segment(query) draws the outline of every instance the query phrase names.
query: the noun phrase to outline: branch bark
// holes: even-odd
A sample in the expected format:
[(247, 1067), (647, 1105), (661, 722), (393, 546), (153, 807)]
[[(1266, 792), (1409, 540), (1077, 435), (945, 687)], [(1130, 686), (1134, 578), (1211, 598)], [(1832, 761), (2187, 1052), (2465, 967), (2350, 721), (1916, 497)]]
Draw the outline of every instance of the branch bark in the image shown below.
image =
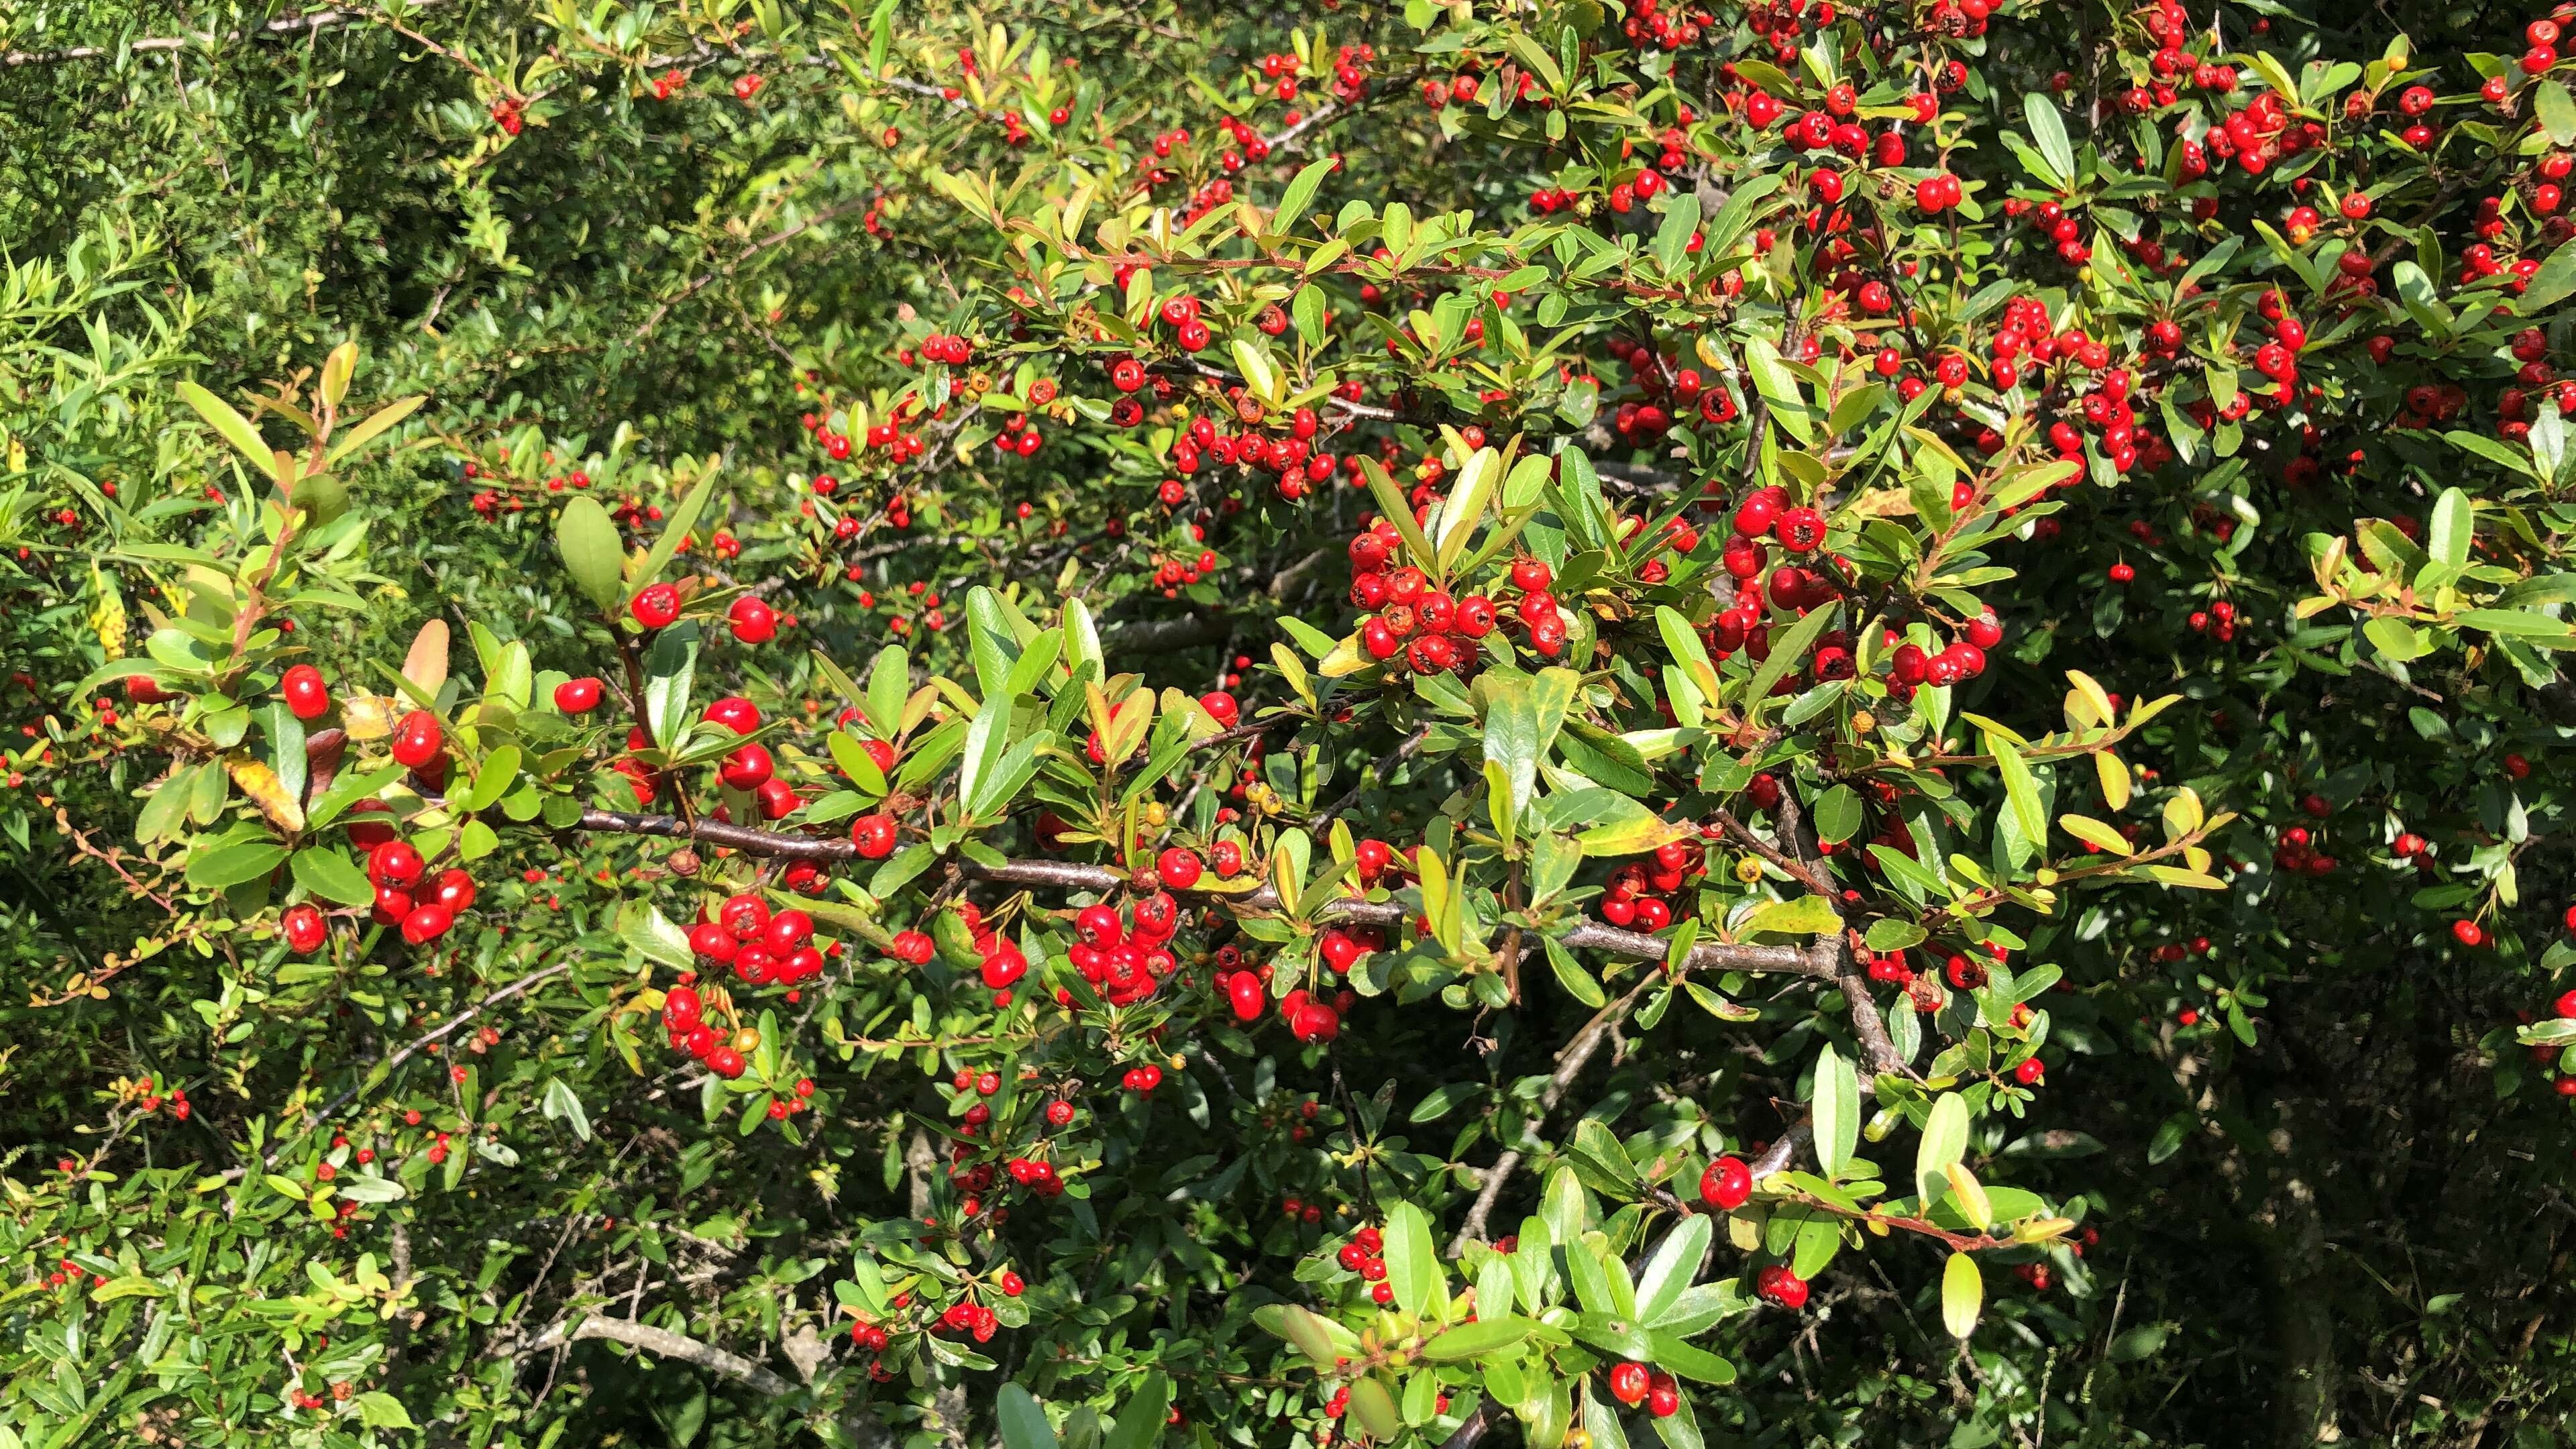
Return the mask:
[[(142, 39), (118, 46), (77, 46), (42, 52), (16, 51), (0, 52), (0, 67), (16, 67), (112, 57), (124, 53), (148, 54), (178, 51), (193, 46), (304, 34), (327, 28), (367, 22), (377, 18), (368, 12), (351, 9), (327, 9), (273, 19), (261, 24), (225, 32), (202, 32)], [(449, 0), (415, 0), (416, 8), (436, 8)]]
[[(631, 834), (686, 840), (735, 849), (752, 856), (844, 863), (857, 857), (854, 845), (846, 839), (798, 835), (707, 821), (689, 822), (670, 816), (587, 809), (573, 828), (590, 832)], [(1822, 938), (1808, 947), (1715, 943), (1698, 946), (1680, 964), (1683, 971), (1732, 970), (1834, 979), (1835, 938)], [(1129, 887), (1131, 876), (1109, 867), (1050, 861), (1013, 861), (997, 867), (961, 860), (957, 866), (965, 877), (998, 885), (1105, 894)], [(1554, 938), (1568, 949), (1587, 949), (1635, 960), (1662, 960), (1669, 944), (1657, 936), (1586, 922), (1565, 931)], [(1405, 910), (1397, 904), (1342, 898), (1320, 907), (1318, 921), (1396, 928), (1405, 923)], [(1275, 891), (1265, 886), (1249, 892), (1229, 892), (1200, 887), (1171, 894), (1243, 914), (1275, 913), (1281, 906)]]
[(525, 1345), (524, 1352), (532, 1353), (583, 1340), (605, 1340), (630, 1346), (662, 1357), (691, 1363), (736, 1380), (763, 1395), (778, 1396), (791, 1392), (795, 1386), (783, 1376), (750, 1359), (672, 1331), (625, 1319), (590, 1315), (568, 1331), (559, 1321)]

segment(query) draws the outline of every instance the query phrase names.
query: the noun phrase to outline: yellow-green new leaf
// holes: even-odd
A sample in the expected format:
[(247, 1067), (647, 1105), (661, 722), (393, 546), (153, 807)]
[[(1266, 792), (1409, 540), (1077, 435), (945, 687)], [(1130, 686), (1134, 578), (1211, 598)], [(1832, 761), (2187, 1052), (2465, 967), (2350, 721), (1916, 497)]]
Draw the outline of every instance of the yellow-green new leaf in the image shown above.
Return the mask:
[(2067, 813), (2059, 817), (2058, 824), (2067, 833), (2082, 841), (2124, 857), (2133, 854), (2133, 848), (2117, 829), (2101, 821), (2077, 814)]
[(2169, 839), (2176, 839), (2188, 834), (2200, 826), (2204, 818), (2203, 806), (2196, 793), (2188, 787), (2181, 787), (2164, 804), (2161, 815)]
[(1948, 1168), (1962, 1160), (1970, 1128), (1970, 1114), (1964, 1098), (1955, 1093), (1944, 1093), (1935, 1100), (1922, 1136), (1915, 1172), (1915, 1185), (1921, 1211), (1928, 1212), (1948, 1186)]
[(426, 402), (426, 395), (411, 395), (396, 400), (378, 409), (346, 432), (327, 454), (327, 462), (334, 466), (377, 436), (406, 418)]
[(1988, 731), (1987, 744), (1995, 759), (2006, 789), (2008, 801), (2024, 837), (2035, 847), (2044, 848), (2047, 824), (2034, 775), (2017, 750), (1999, 734)]
[(1990, 1201), (1980, 1182), (1964, 1163), (1953, 1161), (1943, 1169), (1962, 1213), (1981, 1233), (1991, 1226), (1993, 1220)]
[(1942, 1292), (1942, 1312), (1944, 1325), (1952, 1336), (1964, 1340), (1971, 1335), (1981, 1313), (1982, 1301), (1982, 1276), (1971, 1254), (1953, 1251), (1945, 1267)]
[(1861, 1109), (1858, 1079), (1853, 1067), (1843, 1060), (1830, 1042), (1821, 1049), (1815, 1072), (1811, 1104), (1815, 1147), (1820, 1165), (1828, 1178), (1837, 1177), (1849, 1162), (1857, 1146)]
[(2092, 757), (2106, 806), (2114, 812), (2125, 809), (2132, 797), (2134, 783), (2128, 767), (2110, 750), (2093, 751)]
[(235, 448), (255, 465), (261, 474), (277, 480), (276, 454), (250, 421), (213, 393), (190, 380), (177, 384), (178, 395)]
[(1489, 446), (1476, 449), (1467, 460), (1456, 485), (1439, 508), (1434, 546), (1441, 571), (1445, 574), (1463, 554), (1503, 475), (1501, 453)]

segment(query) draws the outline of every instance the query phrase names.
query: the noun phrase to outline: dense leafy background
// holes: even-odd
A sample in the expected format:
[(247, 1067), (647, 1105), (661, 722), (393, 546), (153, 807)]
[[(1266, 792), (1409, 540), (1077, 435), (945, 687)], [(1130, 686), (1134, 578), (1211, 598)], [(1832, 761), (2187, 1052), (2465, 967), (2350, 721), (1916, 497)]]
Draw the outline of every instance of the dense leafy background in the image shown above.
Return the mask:
[[(996, 418), (959, 405), (907, 464), (828, 459), (799, 415), (887, 405), (930, 373), (897, 353), (964, 332), (1007, 392), (1043, 376), (1106, 409), (1105, 349), (1057, 328), (1056, 308), (1002, 300), (1034, 275), (993, 221), (1065, 203), (1068, 174), (1124, 175), (1158, 132), (1198, 133), (1162, 203), (1219, 176), (1218, 109), (1294, 132), (1246, 68), (1293, 44), (1351, 44), (1375, 44), (1367, 93), (1229, 179), (1266, 206), (1320, 153), (1343, 156), (1315, 211), (1396, 201), (1507, 234), (1535, 188), (1600, 179), (1513, 136), (1428, 122), (1416, 82), (1501, 48), (1495, 16), (1353, 3), (1311, 13), (1220, 4), (905, 6), (873, 77), (874, 14), (823, 4), (349, 6), (359, 23), (255, 33), (290, 10), (87, 1), (0, 15), (0, 354), (0, 746), (0, 1022), (0, 1435), (24, 1443), (776, 1444), (865, 1423), (983, 1443), (1005, 1376), (1051, 1403), (1116, 1413), (1166, 1374), (1184, 1434), (1277, 1445), (1320, 1424), (1323, 1396), (1250, 1316), (1271, 1298), (1321, 1301), (1309, 1254), (1406, 1198), (1454, 1232), (1484, 1166), (1540, 1119), (1497, 1224), (1519, 1221), (1586, 1121), (1688, 1154), (1777, 1135), (1841, 1019), (1806, 992), (1765, 998), (1749, 1027), (1676, 1004), (1620, 1039), (1552, 1114), (1531, 1104), (1590, 1010), (1547, 979), (1516, 1010), (1472, 1015), (1435, 998), (1364, 1003), (1329, 1049), (1212, 1026), (1151, 1105), (1092, 1080), (1076, 1135), (1100, 1164), (1085, 1199), (1021, 1215), (972, 1257), (1031, 1285), (978, 1371), (909, 1369), (871, 1391), (835, 1294), (860, 1246), (900, 1263), (911, 1217), (954, 1210), (929, 1151), (956, 1060), (849, 1042), (981, 1031), (973, 984), (849, 970), (776, 1012), (822, 1107), (794, 1134), (701, 1109), (700, 1073), (635, 1012), (637, 901), (694, 910), (664, 842), (526, 831), (477, 866), (484, 901), (438, 978), (395, 943), (312, 970), (274, 940), (275, 901), (188, 887), (181, 850), (135, 843), (170, 753), (113, 691), (69, 692), (178, 604), (181, 570), (149, 548), (255, 538), (261, 490), (175, 389), (189, 378), (238, 403), (357, 341), (356, 412), (411, 394), (431, 401), (346, 473), (365, 535), (315, 577), (364, 606), (299, 610), (297, 639), (343, 688), (383, 690), (425, 622), (444, 620), (475, 679), (474, 625), (545, 673), (616, 675), (611, 636), (557, 561), (550, 481), (582, 468), (607, 504), (666, 511), (714, 469), (725, 501), (690, 553), (795, 616), (778, 647), (709, 655), (819, 762), (840, 695), (809, 649), (856, 673), (888, 642), (970, 684), (966, 589), (1007, 588), (1032, 617), (1082, 597), (1116, 670), (1277, 705), (1273, 614), (1348, 633), (1341, 551), (1369, 500), (1336, 481), (1294, 506), (1261, 481), (1199, 481), (1205, 540), (1157, 500), (1163, 441), (1059, 407), (1036, 459), (995, 455)], [(2477, 499), (2486, 561), (2551, 577), (2565, 542), (2564, 471), (2533, 479), (2438, 432), (2390, 432), (2405, 387), (2455, 381), (2471, 398), (2456, 427), (2496, 435), (2510, 334), (2535, 321), (2565, 356), (2563, 308), (2366, 364), (2358, 349), (2397, 309), (2338, 333), (2315, 456), (2366, 455), (2350, 475), (2293, 479), (2297, 426), (2258, 417), (2245, 450), (2073, 489), (2049, 545), (1996, 550), (2018, 575), (1979, 586), (2011, 634), (1961, 707), (2044, 731), (2075, 668), (2129, 699), (2182, 695), (2126, 752), (2240, 820), (2213, 847), (2248, 867), (2225, 892), (2117, 890), (2014, 928), (2066, 976), (2044, 1090), (1979, 1128), (1971, 1159), (2098, 1233), (2082, 1256), (2049, 1249), (2050, 1287), (1990, 1270), (1986, 1319), (1963, 1356), (1939, 1320), (1939, 1254), (1874, 1240), (1834, 1262), (1805, 1312), (1731, 1316), (1707, 1342), (1740, 1372), (1696, 1410), (1710, 1443), (2557, 1443), (2571, 1408), (2567, 1108), (2511, 1027), (2566, 988), (2568, 690), (2550, 654), (2460, 634), (2408, 670), (2334, 611), (2308, 622), (2312, 536), (2431, 509), (2453, 483)], [(1986, 185), (1980, 239), (2010, 232), (1993, 199), (2032, 180), (2001, 139), (2053, 77), (2108, 177), (2137, 149), (2111, 102), (2150, 49), (2116, 6), (2006, 4), (1974, 45), (1951, 170)], [(2520, 8), (2264, 5), (2217, 14), (2239, 62), (2378, 61), (2401, 33), (2450, 113), (2476, 113), (2477, 55), (2520, 55)], [(2485, 195), (2526, 170), (2527, 107), (2488, 140), (2465, 126), (2428, 170), (2357, 132), (2355, 158), (2446, 295)], [(2254, 235), (2297, 202), (2280, 176), (2229, 179), (2221, 219), (2194, 229), (2172, 195), (2102, 200), (2199, 257), (2236, 232), (2235, 285), (2295, 277)], [(1632, 449), (1551, 394), (1485, 426), (1588, 449), (1612, 481), (1734, 471), (1742, 432)], [(1368, 713), (1275, 753), (1267, 777), (1301, 812), (1340, 797), (1412, 722)], [(1030, 146), (935, 94), (1000, 25), (1029, 98), (1079, 111)], [(1365, 333), (1347, 350), (1387, 419), (1340, 417), (1420, 458), (1463, 413)], [(408, 1192), (332, 1229), (264, 1176), (309, 1182), (336, 1129), (400, 1168)], [(1452, 738), (1366, 795), (1364, 832), (1404, 842), (1481, 776)], [(759, 1361), (772, 1381), (565, 1335), (575, 1313), (646, 1320)], [(1621, 302), (1576, 313), (1558, 345), (1618, 387), (1603, 341), (1651, 319), (1687, 354), (1686, 318)], [(562, 974), (389, 1077), (369, 1068), (451, 1014), (557, 961)], [(1705, 112), (1749, 34), (1724, 8), (1674, 76)], [(2307, 794), (2331, 803), (2331, 875), (2273, 869)], [(2045, 246), (1959, 261), (2083, 299)], [(1530, 6), (1529, 35), (1602, 22), (1605, 5)], [(2186, 622), (2224, 595), (2248, 621), (2231, 645)], [(1206, 548), (1216, 571), (1168, 593), (1154, 566)], [(352, 1408), (296, 1414), (285, 1393), (352, 1383)], [(2096, 334), (2134, 337), (2146, 312), (2097, 295)], [(2433, 840), (2438, 869), (2391, 858), (2400, 831)], [(931, 173), (1021, 182), (1000, 205)], [(2516, 214), (2518, 256), (2551, 255), (2539, 217)], [(115, 54), (125, 40), (194, 32), (185, 50)], [(1281, 1217), (1290, 1196), (1328, 1205), (1320, 1226)], [(478, 1141), (434, 1164), (428, 1132)], [(1037, 855), (1025, 820), (996, 843)]]

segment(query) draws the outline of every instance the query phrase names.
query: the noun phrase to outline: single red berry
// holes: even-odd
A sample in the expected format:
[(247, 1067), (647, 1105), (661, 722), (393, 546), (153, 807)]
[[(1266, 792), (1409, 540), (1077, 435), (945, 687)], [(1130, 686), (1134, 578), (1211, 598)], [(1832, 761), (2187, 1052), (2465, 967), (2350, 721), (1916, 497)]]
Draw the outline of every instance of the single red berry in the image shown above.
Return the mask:
[(899, 838), (898, 824), (893, 816), (880, 812), (859, 817), (851, 826), (851, 839), (862, 858), (881, 859), (891, 854)]
[(299, 720), (310, 721), (327, 713), (331, 706), (327, 685), (320, 671), (312, 664), (297, 664), (286, 671), (280, 682), (280, 692), (293, 715)]
[(747, 644), (765, 643), (774, 638), (777, 630), (776, 615), (769, 605), (758, 598), (746, 595), (735, 599), (728, 609), (730, 627), (736, 639)]
[(555, 688), (553, 699), (558, 711), (567, 714), (582, 714), (597, 706), (602, 698), (603, 684), (598, 678), (587, 676), (564, 681)]
[(395, 761), (416, 771), (440, 756), (443, 745), (443, 731), (436, 716), (425, 710), (415, 710), (404, 716), (394, 731), (391, 748)]
[(401, 923), (401, 934), (407, 943), (421, 945), (443, 936), (453, 924), (453, 912), (435, 903), (417, 906), (404, 917)]
[(1202, 878), (1203, 864), (1195, 853), (1180, 847), (1171, 847), (1162, 851), (1157, 860), (1157, 874), (1164, 886), (1176, 890), (1189, 890)]
[(746, 743), (725, 756), (720, 769), (720, 777), (725, 785), (734, 789), (748, 791), (756, 790), (771, 779), (774, 773), (774, 761), (769, 751), (759, 743)]
[(1748, 1201), (1752, 1186), (1752, 1176), (1748, 1165), (1740, 1159), (1731, 1155), (1718, 1158), (1705, 1170), (1700, 1182), (1699, 1193), (1703, 1203), (1714, 1210), (1731, 1211)]
[(282, 923), (285, 937), (291, 949), (299, 955), (310, 955), (323, 945), (327, 936), (327, 923), (319, 909), (309, 904), (299, 904), (286, 911)]
[(1631, 1361), (1624, 1361), (1614, 1365), (1609, 1372), (1608, 1383), (1611, 1394), (1623, 1404), (1634, 1406), (1645, 1400), (1650, 1387), (1650, 1374), (1645, 1365)]
[(647, 629), (660, 629), (672, 623), (680, 612), (681, 603), (677, 588), (669, 584), (654, 584), (636, 593), (630, 601), (630, 612), (635, 621)]

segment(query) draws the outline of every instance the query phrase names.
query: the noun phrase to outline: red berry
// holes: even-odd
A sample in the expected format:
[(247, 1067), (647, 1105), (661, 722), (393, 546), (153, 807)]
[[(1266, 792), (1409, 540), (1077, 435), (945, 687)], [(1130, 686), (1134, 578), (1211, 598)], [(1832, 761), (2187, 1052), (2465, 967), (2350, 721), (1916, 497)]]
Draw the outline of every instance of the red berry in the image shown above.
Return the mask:
[(597, 706), (601, 699), (603, 687), (599, 678), (587, 676), (564, 681), (556, 687), (553, 697), (557, 709), (564, 714), (582, 714)]
[(1631, 1361), (1624, 1361), (1614, 1365), (1607, 1376), (1610, 1393), (1623, 1404), (1635, 1406), (1646, 1398), (1650, 1385), (1650, 1374), (1645, 1365)]
[(852, 823), (850, 837), (860, 856), (867, 859), (881, 859), (891, 854), (899, 838), (898, 824), (893, 816), (881, 812), (862, 816)]
[(635, 621), (647, 629), (660, 629), (672, 623), (680, 613), (681, 601), (676, 587), (669, 584), (654, 584), (636, 593), (630, 601), (630, 612)]
[(730, 627), (736, 639), (747, 644), (765, 643), (775, 637), (777, 626), (775, 613), (768, 604), (758, 598), (746, 595), (735, 599), (728, 609)]
[(1203, 864), (1195, 853), (1181, 847), (1171, 847), (1162, 851), (1157, 860), (1157, 876), (1166, 887), (1177, 890), (1189, 890), (1202, 878)]
[(756, 743), (746, 743), (725, 756), (720, 769), (720, 776), (726, 787), (746, 791), (756, 790), (772, 778), (775, 768), (772, 756), (764, 746)]
[(282, 922), (285, 937), (291, 949), (299, 955), (308, 955), (321, 948), (327, 936), (327, 923), (319, 909), (309, 904), (300, 904), (289, 909), (284, 915)]
[(443, 731), (436, 716), (425, 710), (415, 710), (402, 717), (393, 734), (391, 748), (395, 761), (416, 771), (440, 756), (443, 745)]
[(445, 907), (433, 903), (417, 906), (405, 916), (401, 924), (401, 933), (405, 941), (415, 945), (424, 944), (444, 935), (453, 923), (453, 913)]
[(1730, 1211), (1741, 1206), (1748, 1200), (1753, 1185), (1749, 1165), (1732, 1155), (1719, 1158), (1704, 1171), (1699, 1188), (1700, 1198), (1705, 1205), (1718, 1211)]
[(297, 664), (286, 671), (280, 682), (280, 693), (296, 718), (305, 721), (316, 719), (328, 712), (331, 706), (327, 685), (320, 671), (311, 664)]

